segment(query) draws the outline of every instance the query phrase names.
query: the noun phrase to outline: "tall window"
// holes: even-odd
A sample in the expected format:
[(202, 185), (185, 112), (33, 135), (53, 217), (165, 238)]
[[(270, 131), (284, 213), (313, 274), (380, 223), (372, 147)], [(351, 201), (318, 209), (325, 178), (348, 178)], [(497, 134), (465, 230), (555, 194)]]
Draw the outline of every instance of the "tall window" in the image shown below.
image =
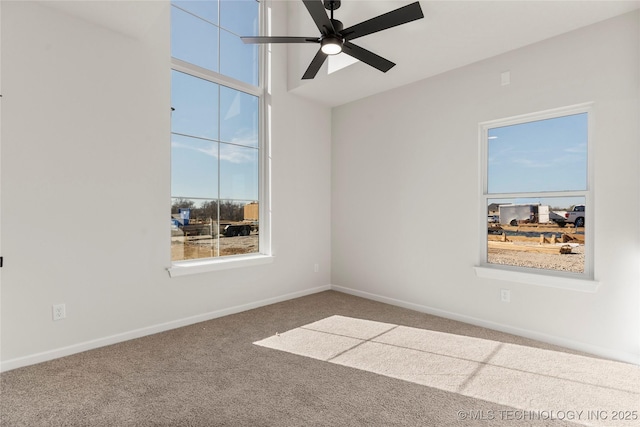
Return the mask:
[(172, 104), (171, 143), (171, 191), (172, 261), (179, 261), (256, 253), (260, 251), (260, 233), (261, 109), (260, 65), (257, 45), (244, 45), (239, 36), (257, 35), (259, 31), (259, 3), (255, 0), (226, 0), (180, 1), (172, 0), (171, 5), (171, 44), (172, 58), (171, 99)]
[(592, 226), (591, 191), (588, 155), (589, 139), (589, 106), (583, 105), (481, 124), (481, 139), (483, 158), (482, 219), (486, 218), (483, 236), (481, 264), (510, 269), (551, 272), (592, 279)]

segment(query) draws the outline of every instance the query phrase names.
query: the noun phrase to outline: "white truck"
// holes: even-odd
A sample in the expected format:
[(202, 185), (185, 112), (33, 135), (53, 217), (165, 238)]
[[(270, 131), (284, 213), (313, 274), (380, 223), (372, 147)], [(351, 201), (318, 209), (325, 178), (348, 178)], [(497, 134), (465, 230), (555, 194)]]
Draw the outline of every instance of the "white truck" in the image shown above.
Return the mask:
[(561, 217), (553, 219), (557, 224), (562, 227), (567, 224), (572, 224), (576, 227), (584, 227), (585, 221), (585, 205), (576, 205), (571, 211), (561, 212), (556, 212), (556, 214)]

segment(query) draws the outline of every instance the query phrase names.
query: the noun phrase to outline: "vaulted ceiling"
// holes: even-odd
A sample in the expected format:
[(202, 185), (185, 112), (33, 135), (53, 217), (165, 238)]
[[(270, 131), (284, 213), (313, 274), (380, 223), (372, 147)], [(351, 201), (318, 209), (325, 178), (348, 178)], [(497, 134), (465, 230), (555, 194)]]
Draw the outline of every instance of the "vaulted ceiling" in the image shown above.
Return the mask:
[[(640, 8), (640, 1), (561, 1), (545, 0), (531, 1), (509, 0), (485, 1), (420, 1), (425, 18), (357, 39), (357, 44), (398, 64), (386, 74), (359, 62), (328, 75), (326, 65), (314, 80), (299, 80), (317, 50), (316, 45), (289, 45), (289, 86), (294, 92), (331, 106), (339, 105), (432, 76), (589, 25)], [(413, 1), (342, 0), (342, 5), (333, 15), (347, 27), (410, 3)], [(300, 0), (289, 3), (289, 35), (315, 35), (318, 31)]]
[[(326, 64), (315, 79), (302, 81), (300, 78), (316, 52), (317, 46), (312, 44), (284, 46), (289, 56), (288, 75), (289, 88), (295, 93), (329, 106), (336, 106), (432, 76), (607, 19), (640, 8), (640, 0), (628, 1), (605, 0), (597, 1), (571, 0), (560, 1), (552, 0), (473, 0), (467, 1), (445, 0), (438, 1), (420, 0), (426, 18), (357, 39), (357, 44), (397, 63), (395, 67), (384, 73), (358, 62), (328, 74)], [(133, 37), (142, 34), (156, 17), (149, 15), (148, 3), (162, 4), (154, 0), (140, 1), (118, 0), (85, 0), (81, 1), (42, 1), (41, 3)], [(335, 18), (350, 26), (408, 4), (413, 1), (363, 0), (342, 0), (342, 5), (335, 13)], [(273, 31), (271, 35), (317, 36), (317, 29), (301, 0), (288, 0), (288, 29)]]

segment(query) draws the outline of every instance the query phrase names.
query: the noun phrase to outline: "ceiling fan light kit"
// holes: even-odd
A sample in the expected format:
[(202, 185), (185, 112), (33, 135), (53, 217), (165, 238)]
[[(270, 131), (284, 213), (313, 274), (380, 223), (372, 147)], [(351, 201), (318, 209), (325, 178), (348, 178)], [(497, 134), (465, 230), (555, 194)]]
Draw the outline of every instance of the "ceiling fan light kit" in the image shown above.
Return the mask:
[(322, 52), (328, 55), (334, 55), (342, 52), (343, 40), (337, 37), (333, 36), (327, 36), (322, 39), (321, 44), (321, 48)]
[[(318, 29), (321, 33), (319, 37), (298, 37), (276, 36), (241, 37), (244, 43), (251, 44), (286, 43), (320, 43), (320, 48), (304, 74), (302, 79), (313, 79), (325, 61), (328, 55), (333, 55), (343, 52), (385, 73), (393, 67), (394, 63), (350, 42), (351, 40), (413, 21), (424, 17), (419, 2), (415, 2), (405, 6), (347, 28), (343, 28), (343, 23), (333, 18), (333, 12), (341, 6), (341, 0), (302, 0)], [(325, 9), (330, 10), (330, 17), (326, 14)]]

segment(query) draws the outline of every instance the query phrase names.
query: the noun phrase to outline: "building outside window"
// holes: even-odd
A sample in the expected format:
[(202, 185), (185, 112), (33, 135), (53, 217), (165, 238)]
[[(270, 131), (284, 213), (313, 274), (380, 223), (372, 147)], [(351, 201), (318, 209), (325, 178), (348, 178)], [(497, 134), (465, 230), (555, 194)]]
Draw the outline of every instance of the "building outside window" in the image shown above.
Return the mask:
[(482, 163), (481, 217), (485, 223), (481, 239), (481, 266), (492, 267), (589, 279), (593, 279), (593, 224), (591, 172), (589, 166), (590, 134), (589, 129), (591, 117), (588, 104), (480, 124)]
[(262, 194), (261, 175), (263, 170), (262, 105), (263, 94), (259, 53), (259, 45), (244, 45), (239, 36), (259, 35), (260, 5), (256, 0), (210, 1), (175, 1), (171, 1), (171, 50), (172, 54), (171, 97), (172, 116), (171, 127), (171, 254), (173, 262), (197, 259), (224, 257), (261, 252), (260, 203)]

